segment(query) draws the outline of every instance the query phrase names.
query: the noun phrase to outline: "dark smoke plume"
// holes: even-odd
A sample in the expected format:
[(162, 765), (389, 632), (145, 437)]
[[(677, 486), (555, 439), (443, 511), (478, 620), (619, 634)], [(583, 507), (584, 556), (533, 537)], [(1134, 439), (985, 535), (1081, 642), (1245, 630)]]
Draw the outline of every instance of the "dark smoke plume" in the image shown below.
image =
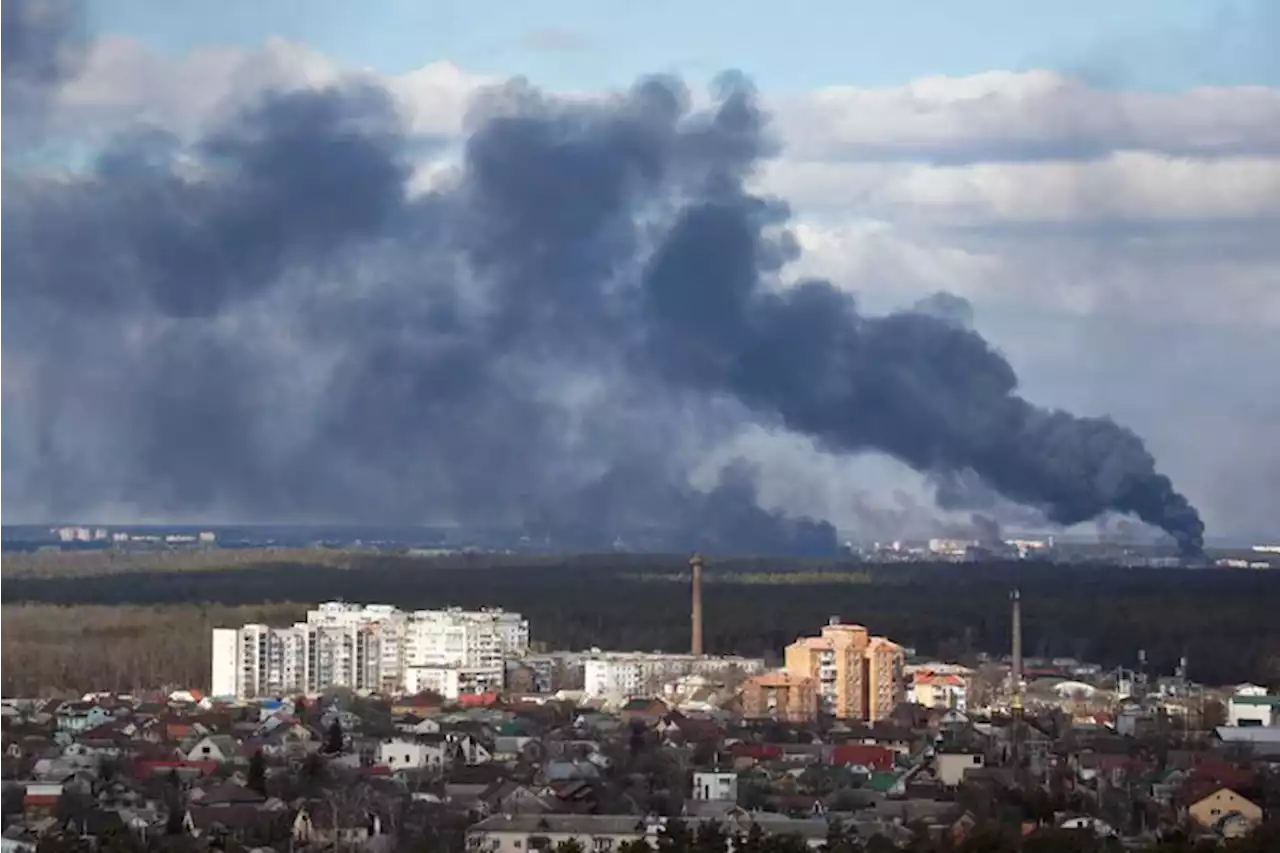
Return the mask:
[(759, 552), (830, 553), (835, 531), (824, 522), (791, 519), (759, 508), (751, 467), (732, 464), (709, 493), (692, 488), (685, 471), (750, 417), (810, 436), (831, 453), (887, 452), (922, 472), (971, 473), (1000, 495), (1068, 525), (1114, 510), (1162, 527), (1191, 552), (1201, 546), (1202, 524), (1135, 435), (1110, 421), (1037, 408), (1018, 396), (1014, 370), (968, 324), (960, 303), (940, 297), (916, 310), (880, 317), (861, 316), (850, 297), (823, 280), (780, 288), (781, 270), (797, 253), (785, 203), (747, 190), (754, 168), (774, 151), (753, 91), (740, 77), (726, 77), (710, 110), (694, 111), (678, 81), (654, 78), (601, 103), (564, 103), (517, 82), (484, 95), (456, 182), (427, 194), (410, 193), (411, 159), (417, 150), (387, 93), (366, 84), (269, 95), (193, 144), (149, 131), (123, 136), (74, 177), (5, 171), (4, 200), (5, 510), (31, 506), (61, 517), (109, 506), (164, 516), (232, 514), (265, 520), (363, 520), (513, 523), (583, 548), (657, 530), (659, 546)]

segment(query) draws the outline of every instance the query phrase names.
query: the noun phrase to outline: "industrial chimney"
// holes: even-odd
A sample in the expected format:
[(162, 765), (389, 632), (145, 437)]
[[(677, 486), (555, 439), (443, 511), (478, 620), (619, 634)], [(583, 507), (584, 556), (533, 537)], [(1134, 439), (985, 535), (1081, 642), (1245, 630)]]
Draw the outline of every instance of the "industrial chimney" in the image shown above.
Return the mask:
[(1023, 657), (1020, 591), (1015, 588), (1010, 595), (1012, 612), (1011, 682), (1014, 693), (1014, 702), (1020, 710), (1023, 673)]
[(700, 554), (694, 553), (689, 562), (692, 576), (691, 646), (691, 653), (696, 656), (703, 655), (703, 638), (701, 588), (703, 560)]

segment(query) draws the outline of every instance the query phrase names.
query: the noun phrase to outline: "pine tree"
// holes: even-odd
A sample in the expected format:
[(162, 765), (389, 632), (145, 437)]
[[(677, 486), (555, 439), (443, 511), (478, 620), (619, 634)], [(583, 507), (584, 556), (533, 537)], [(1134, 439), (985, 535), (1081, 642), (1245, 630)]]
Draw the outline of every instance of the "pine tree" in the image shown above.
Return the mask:
[(328, 729), (324, 750), (328, 754), (338, 754), (342, 752), (344, 747), (344, 734), (340, 721), (336, 717)]
[(252, 756), (248, 770), (247, 787), (265, 796), (267, 795), (266, 762), (262, 752), (259, 748)]

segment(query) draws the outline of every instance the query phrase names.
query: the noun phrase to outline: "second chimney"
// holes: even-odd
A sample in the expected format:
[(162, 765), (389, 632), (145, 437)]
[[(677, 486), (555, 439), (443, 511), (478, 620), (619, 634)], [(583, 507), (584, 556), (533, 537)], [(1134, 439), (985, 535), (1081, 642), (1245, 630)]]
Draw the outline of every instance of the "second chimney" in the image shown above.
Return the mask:
[(692, 579), (691, 646), (691, 654), (697, 656), (703, 655), (703, 638), (701, 588), (703, 560), (700, 554), (695, 553), (690, 559), (689, 564), (691, 569)]

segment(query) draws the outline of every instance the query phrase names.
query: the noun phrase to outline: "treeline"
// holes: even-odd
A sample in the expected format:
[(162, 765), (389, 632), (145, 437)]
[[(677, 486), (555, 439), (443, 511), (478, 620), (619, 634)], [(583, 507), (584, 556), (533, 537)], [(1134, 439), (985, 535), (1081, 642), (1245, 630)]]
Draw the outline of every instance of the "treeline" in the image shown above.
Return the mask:
[(128, 691), (143, 688), (176, 687), (208, 687), (212, 628), (240, 625), (246, 623), (289, 624), (305, 617), (308, 604), (275, 604), (251, 606), (170, 605), (166, 606), (5, 604), (0, 621), (0, 671), (4, 697), (29, 697), (80, 694), (92, 690)]
[[(1015, 585), (1022, 590), (1026, 654), (1073, 657), (1133, 667), (1144, 649), (1151, 674), (1170, 673), (1185, 654), (1192, 678), (1216, 685), (1249, 681), (1280, 686), (1280, 627), (1273, 615), (1280, 597), (1280, 573), (1218, 570), (1199, 571), (1050, 566), (1042, 564), (942, 565), (774, 564), (758, 561), (711, 562), (704, 599), (706, 645), (712, 651), (776, 657), (798, 635), (814, 632), (832, 616), (861, 623), (924, 654), (960, 660), (978, 653), (1007, 654), (1010, 631), (1008, 592)], [(405, 609), (495, 606), (521, 611), (530, 621), (533, 639), (552, 649), (684, 650), (689, 644), (688, 570), (682, 557), (607, 556), (539, 559), (470, 555), (448, 560), (355, 554), (345, 563), (263, 563), (250, 570), (130, 571), (72, 577), (4, 576), (4, 680), (30, 689), (65, 683), (71, 674), (57, 662), (78, 659), (75, 652), (46, 652), (27, 661), (10, 654), (15, 645), (33, 654), (39, 645), (96, 649), (100, 639), (78, 637), (75, 630), (28, 634), (41, 619), (90, 624), (117, 604), (140, 616), (129, 641), (148, 663), (142, 674), (201, 685), (207, 678), (210, 626), (251, 621), (224, 608), (281, 603), (278, 622), (289, 623), (315, 602), (338, 599), (395, 604)], [(8, 604), (97, 605), (90, 611), (29, 608), (13, 620)], [(143, 652), (151, 644), (165, 646), (164, 652)], [(133, 654), (115, 643), (115, 654)]]
[(348, 550), (271, 548), (243, 549), (178, 549), (132, 550), (104, 548), (86, 551), (71, 551), (47, 550), (4, 554), (0, 559), (0, 573), (6, 581), (12, 578), (65, 578), (145, 572), (216, 571), (272, 565), (324, 565), (336, 567), (349, 567), (353, 565), (358, 552)]

